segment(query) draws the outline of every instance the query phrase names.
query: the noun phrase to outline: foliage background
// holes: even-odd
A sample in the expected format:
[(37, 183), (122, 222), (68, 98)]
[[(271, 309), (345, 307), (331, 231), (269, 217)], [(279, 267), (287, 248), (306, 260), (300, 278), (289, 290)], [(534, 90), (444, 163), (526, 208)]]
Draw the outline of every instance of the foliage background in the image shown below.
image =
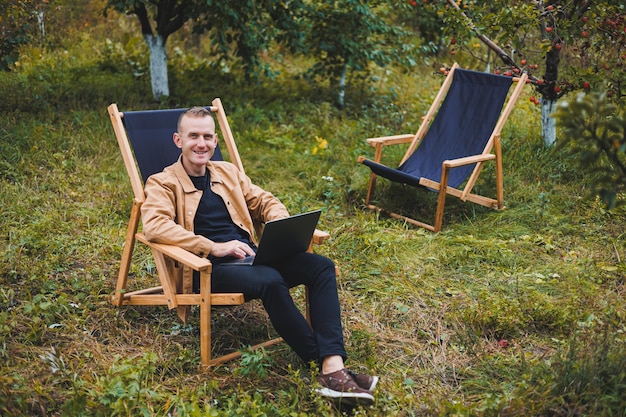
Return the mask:
[[(334, 108), (334, 92), (328, 84), (312, 84), (302, 80), (303, 58), (285, 55), (280, 61), (265, 57), (279, 75), (253, 84), (244, 83), (240, 67), (216, 65), (202, 43), (183, 31), (172, 38), (170, 56), (173, 93), (168, 103), (152, 103), (146, 69), (146, 52), (132, 19), (118, 15), (103, 19), (101, 2), (59, 3), (49, 9), (47, 36), (24, 47), (15, 71), (0, 74), (0, 252), (0, 415), (382, 415), (386, 416), (475, 415), (624, 415), (626, 375), (624, 307), (625, 237), (623, 209), (607, 211), (599, 200), (590, 197), (592, 178), (565, 149), (543, 147), (539, 126), (539, 109), (529, 101), (530, 88), (516, 109), (504, 134), (506, 211), (495, 212), (450, 200), (443, 231), (435, 235), (367, 211), (362, 205), (369, 173), (355, 162), (358, 155), (370, 155), (365, 137), (414, 131), (442, 81), (437, 69), (451, 58), (429, 56), (413, 67), (374, 68), (375, 83), (350, 83), (345, 110)], [(264, 352), (247, 352), (242, 360), (209, 370), (200, 369), (196, 321), (184, 327), (166, 308), (114, 308), (107, 302), (114, 287), (132, 195), (105, 108), (113, 101), (123, 110), (183, 106), (207, 102), (218, 95), (223, 100), (247, 170), (257, 183), (275, 192), (292, 212), (323, 208), (322, 227), (334, 236), (320, 251), (334, 259), (341, 269), (339, 287), (351, 368), (381, 375), (375, 405), (366, 409), (341, 410), (310, 393), (316, 370), (305, 369), (285, 344)], [(215, 311), (216, 350), (241, 349), (273, 332), (258, 302)], [(432, 194), (382, 183), (386, 202), (414, 214), (432, 214)], [(154, 282), (154, 266), (147, 251), (140, 249), (131, 272), (140, 285)], [(493, 187), (486, 170), (479, 186), (486, 191)]]

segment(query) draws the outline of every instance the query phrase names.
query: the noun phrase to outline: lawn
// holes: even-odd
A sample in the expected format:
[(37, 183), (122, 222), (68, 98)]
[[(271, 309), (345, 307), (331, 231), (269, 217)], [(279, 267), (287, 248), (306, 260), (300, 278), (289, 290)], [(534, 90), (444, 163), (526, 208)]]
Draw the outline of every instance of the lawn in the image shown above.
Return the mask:
[[(554, 415), (559, 416), (626, 415), (626, 369), (624, 284), (626, 227), (624, 210), (607, 211), (591, 194), (588, 175), (566, 151), (542, 145), (539, 108), (529, 101), (529, 87), (506, 126), (503, 137), (506, 211), (495, 211), (449, 199), (442, 233), (432, 234), (363, 207), (369, 171), (355, 161), (359, 155), (373, 156), (365, 137), (414, 132), (442, 81), (437, 64), (375, 71), (377, 82), (350, 87), (345, 110), (335, 108), (332, 88), (294, 78), (301, 64), (297, 59), (275, 64), (280, 74), (251, 86), (207, 59), (180, 52), (170, 57), (172, 96), (167, 104), (151, 102), (148, 76), (137, 72), (141, 46), (129, 50), (120, 33), (108, 40), (95, 28), (72, 35), (60, 49), (34, 45), (25, 51), (18, 71), (0, 74), (0, 344), (0, 415), (191, 415), (274, 416), (337, 415), (424, 416)], [(257, 353), (245, 349), (273, 332), (259, 303), (214, 310), (215, 350), (244, 349), (243, 359), (210, 369), (200, 367), (197, 311), (185, 326), (167, 308), (133, 307), (114, 308), (109, 302), (115, 284), (133, 196), (105, 107), (115, 101), (122, 111), (206, 104), (221, 96), (248, 175), (282, 199), (291, 212), (322, 208), (321, 225), (333, 238), (317, 250), (333, 259), (340, 268), (339, 287), (350, 366), (358, 371), (371, 371), (381, 377), (373, 407), (341, 410), (312, 393), (315, 371), (303, 366), (285, 344)], [(434, 216), (433, 193), (380, 182), (377, 200), (416, 215)], [(139, 246), (131, 270), (132, 282), (149, 286), (157, 280), (149, 251)], [(486, 168), (477, 187), (487, 192), (493, 189), (493, 168)]]

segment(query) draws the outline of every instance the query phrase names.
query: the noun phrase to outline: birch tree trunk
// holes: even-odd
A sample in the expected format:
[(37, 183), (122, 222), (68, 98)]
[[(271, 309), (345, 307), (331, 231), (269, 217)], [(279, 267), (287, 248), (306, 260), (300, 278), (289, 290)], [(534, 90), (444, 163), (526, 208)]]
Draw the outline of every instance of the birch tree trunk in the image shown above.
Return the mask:
[(160, 102), (163, 97), (170, 97), (167, 67), (166, 40), (160, 35), (144, 34), (144, 37), (148, 45), (150, 53), (150, 71), (152, 92), (155, 99)]
[(556, 119), (549, 116), (555, 111), (559, 96), (555, 89), (556, 84), (558, 80), (558, 72), (560, 61), (560, 51), (556, 48), (552, 48), (546, 55), (546, 72), (544, 76), (544, 83), (542, 93), (541, 105), (542, 111), (542, 133), (545, 146), (549, 147), (555, 144), (557, 140), (556, 133)]
[(549, 98), (542, 97), (541, 101), (542, 119), (542, 134), (544, 141), (544, 143), (548, 148), (556, 143), (556, 119), (550, 115), (556, 110), (557, 100), (547, 99)]
[(347, 63), (344, 63), (344, 64), (339, 82), (338, 104), (339, 109), (343, 109), (345, 104), (345, 95), (346, 83), (347, 67)]

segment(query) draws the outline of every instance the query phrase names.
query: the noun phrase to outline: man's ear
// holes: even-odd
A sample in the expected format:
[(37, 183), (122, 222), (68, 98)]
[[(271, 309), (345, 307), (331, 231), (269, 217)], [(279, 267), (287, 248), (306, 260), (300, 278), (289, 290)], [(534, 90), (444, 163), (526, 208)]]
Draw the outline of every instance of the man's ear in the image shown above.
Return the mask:
[(178, 132), (174, 132), (173, 136), (173, 140), (175, 144), (178, 148), (182, 148), (182, 139), (179, 133)]

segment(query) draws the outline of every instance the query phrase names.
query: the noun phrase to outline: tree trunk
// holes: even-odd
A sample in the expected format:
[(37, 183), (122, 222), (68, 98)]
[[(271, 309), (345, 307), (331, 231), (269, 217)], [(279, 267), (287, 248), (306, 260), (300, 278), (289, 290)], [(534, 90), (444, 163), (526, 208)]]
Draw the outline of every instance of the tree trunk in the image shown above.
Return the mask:
[(155, 100), (160, 101), (164, 97), (169, 97), (169, 85), (167, 67), (166, 40), (160, 35), (143, 34), (148, 45), (150, 53), (150, 71), (152, 92)]
[(40, 33), (42, 41), (45, 37), (45, 32), (44, 15), (44, 11), (42, 10), (37, 10), (36, 14)]
[(550, 115), (556, 110), (557, 100), (548, 98), (542, 97), (541, 101), (542, 119), (542, 134), (544, 141), (544, 143), (548, 148), (556, 143), (556, 119)]
[(347, 63), (344, 63), (344, 64), (339, 82), (338, 106), (339, 109), (343, 109), (345, 104), (345, 93), (346, 83), (347, 67)]
[(542, 110), (542, 133), (545, 146), (553, 146), (556, 142), (556, 120), (549, 116), (555, 111), (559, 95), (555, 89), (558, 79), (558, 72), (560, 61), (560, 51), (556, 48), (552, 48), (546, 55), (546, 72), (544, 76), (544, 84), (541, 90), (542, 96), (541, 102)]

